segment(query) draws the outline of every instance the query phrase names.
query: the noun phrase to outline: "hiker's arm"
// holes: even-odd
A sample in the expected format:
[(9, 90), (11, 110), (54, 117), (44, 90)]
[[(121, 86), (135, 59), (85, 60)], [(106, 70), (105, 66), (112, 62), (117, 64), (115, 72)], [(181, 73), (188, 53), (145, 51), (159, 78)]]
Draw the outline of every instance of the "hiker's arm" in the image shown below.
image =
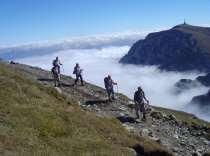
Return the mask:
[(145, 93), (143, 91), (143, 97), (148, 104), (149, 102), (145, 96)]
[(117, 83), (112, 80), (113, 85), (117, 85)]
[(61, 61), (59, 60), (58, 59), (58, 64), (61, 65), (62, 65)]
[(137, 104), (137, 99), (136, 101), (137, 97), (136, 92), (134, 95), (134, 103)]

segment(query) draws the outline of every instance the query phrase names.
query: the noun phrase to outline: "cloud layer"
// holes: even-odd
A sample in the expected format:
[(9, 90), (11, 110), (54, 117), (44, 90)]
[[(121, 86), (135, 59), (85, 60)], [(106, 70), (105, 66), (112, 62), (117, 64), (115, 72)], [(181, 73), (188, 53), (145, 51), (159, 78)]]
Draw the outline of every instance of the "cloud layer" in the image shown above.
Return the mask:
[(7, 60), (11, 60), (19, 58), (24, 58), (33, 56), (37, 56), (50, 54), (55, 53), (59, 51), (71, 49), (101, 49), (105, 47), (112, 46), (126, 46), (124, 45), (130, 46), (136, 41), (140, 39), (143, 39), (148, 32), (148, 31), (135, 32), (131, 31), (132, 32), (128, 31), (127, 32), (111, 34), (112, 35), (98, 35), (92, 36), (74, 37), (67, 39), (60, 40), (54, 41), (47, 41), (43, 42), (26, 44), (20, 45), (16, 45), (8, 47), (4, 47), (0, 48), (0, 58), (6, 59)]
[(104, 77), (108, 74), (112, 75), (113, 79), (118, 82), (119, 86), (119, 92), (123, 93), (132, 98), (134, 92), (139, 85), (145, 90), (146, 95), (150, 101), (152, 105), (170, 108), (178, 110), (181, 110), (196, 114), (198, 116), (209, 121), (210, 121), (210, 118), (208, 114), (203, 114), (198, 108), (192, 107), (188, 107), (186, 103), (189, 103), (193, 96), (205, 93), (207, 90), (207, 88), (200, 86), (196, 88), (186, 91), (178, 95), (174, 94), (174, 84), (179, 80), (183, 78), (189, 78), (193, 79), (199, 74), (195, 73), (186, 73), (164, 72), (158, 70), (157, 67), (151, 66), (145, 66), (123, 65), (118, 63), (119, 59), (129, 50), (130, 46), (109, 46), (99, 49), (95, 48), (70, 49), (68, 50), (58, 51), (54, 53), (48, 53), (47, 55), (39, 56), (33, 56), (26, 58), (17, 59), (17, 61), (23, 63), (41, 67), (45, 69), (50, 69), (52, 64), (52, 60), (57, 56), (59, 56), (64, 65), (64, 72), (65, 74), (73, 76), (72, 74), (73, 68), (76, 62), (79, 62), (81, 66), (84, 70), (84, 76), (85, 80), (89, 82), (103, 87), (103, 81)]

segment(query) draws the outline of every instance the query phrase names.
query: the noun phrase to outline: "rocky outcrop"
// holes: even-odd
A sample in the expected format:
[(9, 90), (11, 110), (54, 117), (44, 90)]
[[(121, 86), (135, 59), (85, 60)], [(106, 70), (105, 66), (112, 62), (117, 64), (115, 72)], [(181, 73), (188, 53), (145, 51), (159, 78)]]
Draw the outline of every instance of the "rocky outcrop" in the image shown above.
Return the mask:
[(210, 73), (207, 74), (203, 76), (198, 76), (196, 79), (196, 81), (200, 82), (201, 84), (207, 87), (209, 87), (210, 85)]
[(174, 87), (174, 91), (177, 95), (178, 94), (186, 90), (192, 89), (196, 87), (198, 87), (202, 84), (200, 82), (196, 80), (186, 79), (182, 79), (180, 80), (176, 83), (175, 83)]
[[(202, 85), (208, 87), (210, 86), (210, 73), (207, 74), (203, 76), (199, 76), (195, 79), (194, 80), (188, 79), (182, 79), (175, 84), (174, 92), (177, 94), (178, 94), (186, 90), (192, 89), (196, 87), (198, 87)], [(193, 97), (190, 103), (191, 104), (199, 106), (199, 109), (201, 109), (205, 112), (210, 109), (210, 89), (206, 94), (200, 95)]]
[(189, 79), (183, 79), (179, 80), (176, 84), (175, 82), (174, 88), (175, 86), (175, 93), (180, 93), (185, 90), (192, 89), (198, 87), (202, 85), (206, 87), (210, 87), (210, 73), (207, 74), (202, 76), (198, 76), (197, 78), (193, 80)]
[(193, 98), (191, 102), (193, 104), (195, 104), (201, 106), (202, 109), (203, 107), (203, 110), (210, 109), (210, 89), (206, 94), (193, 97)]
[(127, 64), (155, 65), (157, 65), (161, 69), (172, 71), (183, 71), (192, 70), (205, 71), (210, 71), (210, 28), (198, 27), (184, 24), (173, 27), (172, 29), (164, 31), (149, 34), (144, 40), (140, 40), (133, 45), (129, 51), (128, 54), (123, 57), (120, 61), (120, 63)]

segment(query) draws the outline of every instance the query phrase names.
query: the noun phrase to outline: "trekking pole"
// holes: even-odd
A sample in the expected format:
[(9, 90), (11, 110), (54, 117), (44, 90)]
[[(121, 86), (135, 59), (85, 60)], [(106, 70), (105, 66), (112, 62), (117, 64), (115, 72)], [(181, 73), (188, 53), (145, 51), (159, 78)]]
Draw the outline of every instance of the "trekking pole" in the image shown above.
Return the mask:
[(62, 67), (63, 72), (64, 74), (64, 69), (63, 65), (61, 65)]
[(119, 93), (118, 86), (119, 85), (115, 85), (117, 86), (117, 93)]

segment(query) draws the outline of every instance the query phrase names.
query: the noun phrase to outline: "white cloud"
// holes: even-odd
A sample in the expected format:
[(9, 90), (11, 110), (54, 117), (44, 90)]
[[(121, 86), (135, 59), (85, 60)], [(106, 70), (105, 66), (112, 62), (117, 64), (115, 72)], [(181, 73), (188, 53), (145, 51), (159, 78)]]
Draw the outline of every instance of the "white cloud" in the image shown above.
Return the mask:
[(156, 67), (127, 65), (123, 65), (118, 63), (119, 59), (129, 50), (129, 46), (115, 46), (99, 49), (73, 49), (61, 51), (43, 56), (39, 56), (19, 59), (17, 61), (28, 64), (41, 67), (50, 70), (52, 61), (58, 55), (63, 62), (65, 74), (73, 76), (72, 73), (73, 68), (76, 62), (79, 62), (81, 66), (84, 70), (84, 76), (85, 80), (92, 83), (103, 87), (103, 81), (104, 77), (108, 74), (112, 75), (113, 79), (117, 81), (119, 85), (119, 91), (125, 94), (131, 98), (133, 98), (133, 94), (136, 89), (140, 84), (143, 88), (152, 105), (153, 105), (191, 112), (206, 120), (210, 121), (210, 118), (208, 114), (204, 114), (194, 107), (187, 107), (187, 103), (191, 100), (193, 96), (207, 92), (207, 88), (201, 86), (182, 93), (176, 96), (173, 92), (173, 85), (179, 80), (183, 78), (189, 78), (193, 79), (199, 74), (195, 73), (186, 73), (164, 72), (159, 71)]
[(10, 60), (20, 58), (24, 58), (32, 56), (37, 56), (50, 54), (59, 51), (71, 49), (101, 49), (105, 47), (112, 46), (123, 46), (125, 45), (130, 46), (135, 42), (140, 39), (142, 39), (150, 32), (148, 31), (126, 31), (124, 32), (119, 33), (115, 33), (108, 35), (98, 35), (90, 36), (74, 37), (66, 39), (51, 41), (45, 41), (33, 43), (29, 43), (20, 45), (15, 45), (8, 47), (1, 47), (0, 50), (0, 58), (7, 59), (5, 60)]

